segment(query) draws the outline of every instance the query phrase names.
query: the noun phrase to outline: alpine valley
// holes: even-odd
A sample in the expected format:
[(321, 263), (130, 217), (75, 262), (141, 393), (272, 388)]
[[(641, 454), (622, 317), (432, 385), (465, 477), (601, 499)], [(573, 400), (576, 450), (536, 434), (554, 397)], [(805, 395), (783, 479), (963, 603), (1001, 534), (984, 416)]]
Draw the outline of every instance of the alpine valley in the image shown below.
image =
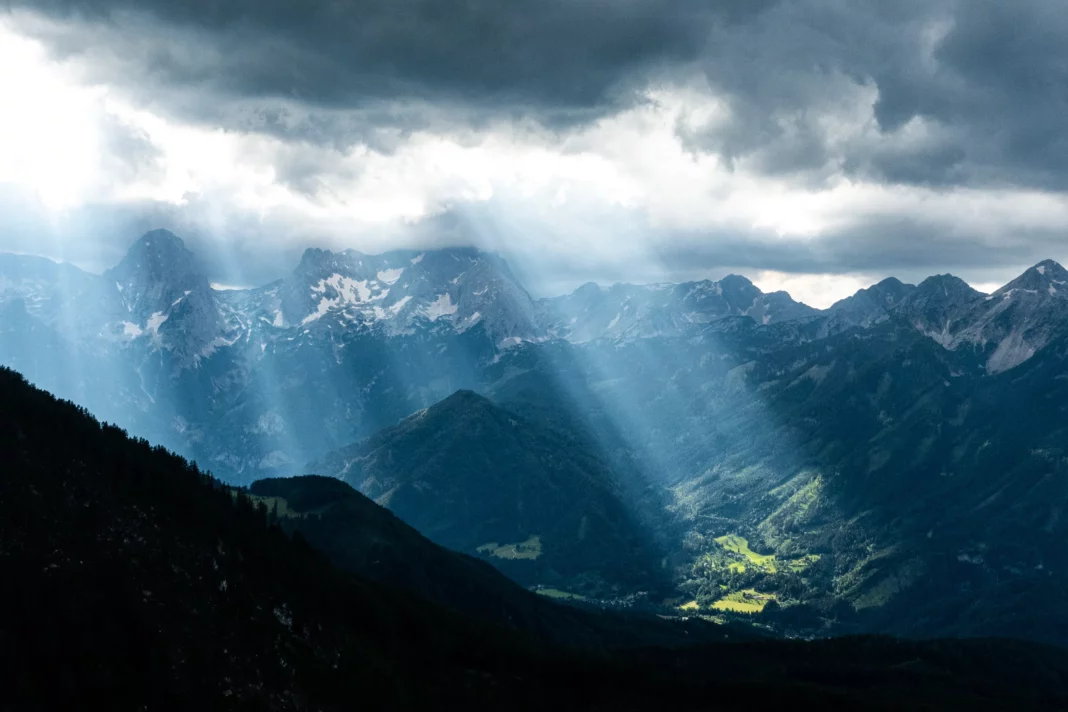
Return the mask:
[[(913, 285), (889, 278), (821, 311), (797, 302), (784, 292), (765, 294), (741, 275), (684, 284), (583, 286), (566, 296), (534, 300), (498, 255), (467, 247), (370, 255), (309, 249), (288, 277), (256, 289), (217, 290), (179, 237), (159, 229), (139, 238), (119, 264), (99, 276), (33, 256), (0, 255), (0, 361), (35, 384), (134, 434), (185, 456), (239, 492), (268, 503), (275, 517), (341, 566), (366, 575), (384, 555), (367, 541), (403, 542), (442, 577), (420, 585), (419, 572), (393, 561), (386, 583), (416, 591), (441, 586), (436, 603), (463, 611), (468, 576), (485, 580), (469, 597), (507, 589), (509, 620), (532, 616), (540, 602), (470, 556), (486, 560), (522, 586), (587, 609), (624, 608), (758, 628), (762, 633), (809, 637), (871, 632), (918, 637), (997, 636), (1063, 644), (1068, 626), (1068, 287), (1068, 271), (1053, 261), (1041, 262), (990, 295), (948, 274)], [(388, 508), (404, 522), (388, 523), (359, 493)], [(583, 619), (581, 631), (617, 625)], [(274, 480), (301, 474), (337, 479)]]

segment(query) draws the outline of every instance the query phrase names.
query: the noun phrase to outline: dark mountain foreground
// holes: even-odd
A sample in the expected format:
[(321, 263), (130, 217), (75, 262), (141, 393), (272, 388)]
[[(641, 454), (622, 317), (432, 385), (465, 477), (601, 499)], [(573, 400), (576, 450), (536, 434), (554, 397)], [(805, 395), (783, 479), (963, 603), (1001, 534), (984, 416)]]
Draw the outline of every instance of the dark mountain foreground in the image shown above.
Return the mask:
[(547, 645), (525, 635), (454, 613), (416, 596), (338, 570), (312, 549), (303, 538), (270, 524), (267, 510), (200, 473), (180, 458), (94, 420), (87, 412), (30, 387), (13, 371), (0, 370), (0, 572), (0, 656), (6, 709), (452, 709), (765, 709), (777, 707), (835, 709), (1056, 709), (1068, 706), (1068, 654), (1059, 649), (1002, 641), (899, 642), (882, 638), (856, 638), (814, 643), (757, 641), (593, 654)]

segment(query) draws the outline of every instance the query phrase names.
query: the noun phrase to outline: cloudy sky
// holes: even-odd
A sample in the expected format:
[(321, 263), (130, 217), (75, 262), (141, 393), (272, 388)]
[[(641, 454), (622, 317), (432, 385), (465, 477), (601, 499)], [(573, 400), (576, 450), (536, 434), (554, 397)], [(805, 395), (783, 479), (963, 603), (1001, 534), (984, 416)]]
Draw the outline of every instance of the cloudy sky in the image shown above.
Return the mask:
[(219, 284), (260, 284), (282, 275), (309, 245), (376, 252), (395, 247), (474, 244), (504, 252), (538, 295), (565, 291), (584, 281), (678, 281), (737, 272), (821, 307), (890, 273), (912, 281), (949, 270), (988, 290), (1044, 257), (1068, 262), (1068, 1), (1060, 0), (138, 0), (0, 0), (0, 250), (44, 254), (97, 271), (111, 265), (141, 232), (169, 227), (205, 258)]

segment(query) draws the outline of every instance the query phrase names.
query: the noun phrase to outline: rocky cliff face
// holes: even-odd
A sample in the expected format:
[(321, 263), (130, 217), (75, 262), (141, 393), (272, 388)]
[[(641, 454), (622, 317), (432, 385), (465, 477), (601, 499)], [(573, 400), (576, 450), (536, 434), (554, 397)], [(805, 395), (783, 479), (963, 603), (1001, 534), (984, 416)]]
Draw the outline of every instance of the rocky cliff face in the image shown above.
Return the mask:
[(112, 329), (122, 326), (121, 335), (136, 339), (147, 339), (154, 345), (172, 352), (179, 368), (193, 365), (217, 346), (216, 339), (222, 338), (223, 325), (216, 296), (199, 261), (185, 246), (181, 239), (166, 230), (156, 230), (145, 235), (132, 246), (120, 264), (102, 275), (107, 282), (113, 283), (127, 316), (118, 324), (108, 324)]

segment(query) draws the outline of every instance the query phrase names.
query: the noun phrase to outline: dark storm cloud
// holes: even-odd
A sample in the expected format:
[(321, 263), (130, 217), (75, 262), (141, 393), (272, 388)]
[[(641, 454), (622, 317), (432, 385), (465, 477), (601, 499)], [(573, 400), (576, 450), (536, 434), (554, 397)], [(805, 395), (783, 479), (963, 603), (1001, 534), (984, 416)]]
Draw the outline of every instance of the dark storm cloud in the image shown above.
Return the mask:
[[(60, 56), (86, 56), (107, 81), (130, 82), (143, 97), (176, 102), (183, 111), (215, 120), (236, 109), (241, 120), (276, 130), (333, 131), (330, 110), (365, 110), (368, 121), (387, 119), (398, 103), (410, 103), (414, 111), (395, 118), (420, 124), (431, 118), (424, 114), (454, 111), (477, 119), (486, 113), (534, 117), (551, 124), (567, 124), (599, 116), (632, 100), (645, 72), (665, 63), (689, 62), (701, 53), (710, 27), (757, 11), (769, 0), (623, 0), (520, 0), (512, 3), (493, 0), (147, 0), (7, 0), (53, 19), (56, 24), (31, 28)], [(328, 113), (314, 117), (290, 116), (285, 102), (309, 105)]]
[[(934, 185), (1028, 186), (1061, 190), (1068, 187), (1068, 11), (1064, 0), (938, 0), (885, 2), (858, 0), (800, 0), (775, 6), (726, 31), (717, 29), (703, 64), (711, 88), (729, 97), (734, 116), (728, 126), (683, 136), (693, 145), (719, 152), (731, 159), (747, 159), (757, 170), (818, 181), (840, 173), (882, 182)], [(841, 138), (841, 127), (857, 120), (857, 103), (866, 99), (865, 89), (874, 93), (874, 127), (855, 138)]]
[[(561, 147), (569, 131), (647, 100), (646, 89), (692, 89), (724, 100), (726, 115), (703, 126), (680, 121), (675, 131), (689, 150), (717, 153), (739, 172), (784, 178), (792, 188), (835, 185), (843, 178), (934, 189), (909, 204), (916, 214), (863, 218), (811, 240), (786, 240), (754, 231), (667, 233), (625, 210), (604, 220), (604, 233), (656, 245), (657, 268), (676, 276), (731, 268), (743, 272), (918, 274), (1034, 264), (1047, 256), (1068, 262), (1067, 232), (1050, 217), (1043, 228), (1021, 229), (1011, 215), (998, 239), (966, 232), (924, 206), (963, 188), (1022, 189), (1064, 197), (1068, 183), (1068, 0), (148, 0), (0, 0), (16, 30), (42, 40), (55, 57), (70, 59), (94, 80), (119, 88), (136, 106), (177, 120), (285, 137), (271, 159), (278, 183), (312, 199), (351, 183), (361, 167), (337, 152), (358, 142), (386, 154), (405, 144), (412, 132), (430, 127), (460, 144), (507, 125), (510, 135), (530, 129), (530, 143)], [(267, 224), (212, 195), (193, 196), (179, 207), (147, 203), (84, 208), (62, 231), (77, 238), (57, 241), (71, 259), (109, 267), (140, 232), (163, 225), (181, 234), (219, 268), (218, 280), (256, 285), (284, 273), (308, 244), (380, 249), (384, 241), (351, 234), (327, 243), (315, 225)], [(545, 254), (539, 273), (559, 282), (665, 279), (614, 256), (610, 237), (587, 250), (548, 250), (538, 234), (525, 235), (513, 206), (491, 201), (463, 206), (403, 229), (398, 245), (480, 244), (532, 259)], [(158, 152), (144, 135), (119, 124), (102, 129), (105, 152), (120, 163), (107, 169), (122, 179), (161, 170)], [(58, 231), (46, 215), (15, 219), (26, 199), (0, 197), (8, 244), (31, 251), (35, 235)]]
[(903, 216), (896, 218), (869, 219), (858, 227), (833, 231), (817, 241), (782, 241), (770, 236), (739, 236), (726, 231), (720, 234), (677, 235), (658, 251), (659, 261), (673, 271), (687, 269), (711, 269), (724, 266), (813, 274), (880, 273), (899, 275), (928, 275), (947, 271), (964, 272), (989, 266), (1031, 265), (1049, 257), (1063, 262), (1068, 256), (1063, 236), (1046, 229), (1016, 234), (1013, 240), (984, 240), (970, 234), (948, 235), (945, 228), (919, 216)]
[[(648, 86), (688, 83), (699, 77), (730, 104), (730, 120), (706, 130), (679, 129), (691, 149), (715, 152), (754, 171), (821, 183), (841, 174), (894, 184), (1068, 187), (1068, 7), (1063, 0), (664, 0), (314, 0), (7, 0), (7, 5), (51, 18), (51, 23), (22, 22), (61, 56), (85, 58), (98, 78), (126, 85), (140, 100), (188, 119), (300, 138), (318, 144), (345, 146), (357, 141), (388, 152), (411, 130), (429, 127), (477, 127), (501, 118), (529, 119), (555, 129), (581, 124), (634, 104)], [(870, 120), (870, 131), (848, 137), (840, 128)]]

